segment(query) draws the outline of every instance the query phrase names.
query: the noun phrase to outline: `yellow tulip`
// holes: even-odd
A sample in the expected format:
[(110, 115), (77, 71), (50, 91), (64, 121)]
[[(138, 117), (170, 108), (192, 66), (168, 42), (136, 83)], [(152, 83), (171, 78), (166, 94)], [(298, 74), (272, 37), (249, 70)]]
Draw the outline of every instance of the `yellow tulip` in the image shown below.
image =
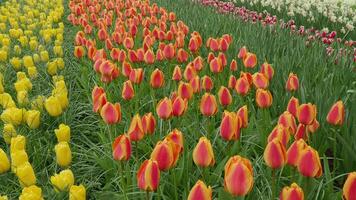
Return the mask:
[(37, 110), (28, 110), (25, 114), (25, 120), (26, 124), (30, 127), (28, 128), (34, 129), (38, 128), (40, 124), (40, 112)]
[(36, 67), (32, 66), (34, 67), (30, 67), (26, 70), (28, 70), (29, 77), (32, 78), (36, 78), (38, 74)]
[(10, 123), (17, 126), (18, 125), (20, 125), (22, 123), (24, 114), (26, 111), (25, 109), (21, 109), (14, 107), (10, 107), (12, 108), (7, 108), (6, 111), (5, 109), (1, 115), (1, 120), (6, 123)]
[(41, 95), (38, 96), (32, 101), (31, 106), (32, 109), (41, 111), (43, 110), (43, 106), (45, 99), (45, 97)]
[(19, 200), (43, 200), (42, 193), (42, 189), (35, 185), (33, 185), (28, 187), (23, 188), (22, 192), (19, 198)]
[(0, 50), (0, 62), (6, 62), (7, 60), (8, 55), (7, 51), (4, 50)]
[(15, 55), (21, 55), (21, 53), (22, 51), (20, 46), (19, 45), (15, 45), (13, 48), (13, 53), (14, 51)]
[(22, 47), (26, 47), (28, 44), (28, 40), (27, 36), (21, 36), (18, 40), (21, 44)]
[(53, 49), (54, 54), (58, 57), (63, 57), (63, 50), (62, 46), (54, 46)]
[(24, 150), (25, 150), (26, 143), (26, 139), (25, 137), (21, 135), (17, 135), (16, 137), (12, 137), (11, 140), (10, 152), (12, 153), (17, 151)]
[(17, 101), (19, 105), (25, 105), (29, 102), (28, 97), (28, 92), (24, 90), (25, 91), (19, 91), (17, 94)]
[(16, 137), (17, 135), (17, 133), (14, 126), (12, 124), (6, 123), (8, 124), (4, 124), (3, 133), (3, 137), (6, 143), (9, 144), (10, 144), (11, 140), (12, 137)]
[(23, 59), (23, 63), (24, 67), (29, 68), (30, 67), (34, 67), (34, 65), (33, 58), (30, 56), (24, 56)]
[(10, 63), (14, 69), (15, 70), (17, 71), (21, 69), (22, 65), (22, 61), (21, 59), (17, 57), (13, 57), (10, 61)]
[(47, 62), (49, 59), (49, 55), (47, 51), (45, 50), (40, 52), (41, 61), (43, 62)]
[(58, 129), (55, 129), (54, 131), (58, 141), (58, 143), (63, 142), (69, 142), (70, 138), (70, 127), (64, 124), (60, 124)]
[(36, 53), (32, 55), (34, 63), (39, 63), (41, 60), (40, 55), (39, 55)]
[(61, 171), (59, 174), (56, 174), (50, 178), (51, 182), (54, 187), (56, 191), (68, 191), (70, 188), (74, 183), (74, 176), (71, 170), (69, 169)]
[(57, 74), (57, 62), (48, 62), (47, 65), (47, 70), (48, 74), (52, 76), (56, 74)]
[(72, 156), (70, 147), (69, 146), (68, 142), (61, 142), (56, 145), (55, 146), (56, 160), (58, 165), (64, 168), (69, 166), (72, 160)]
[(38, 44), (36, 40), (30, 40), (29, 43), (30, 49), (33, 51), (35, 51), (38, 46)]
[(8, 197), (5, 195), (1, 196), (0, 195), (0, 200), (8, 200)]
[(62, 70), (63, 70), (65, 66), (64, 61), (62, 58), (58, 58), (54, 61), (56, 61), (57, 65), (58, 68)]
[(0, 95), (0, 105), (5, 109), (11, 108), (16, 106), (15, 103), (12, 98), (8, 93), (3, 93), (1, 94)]
[(62, 108), (61, 103), (58, 97), (51, 96), (45, 100), (45, 104), (44, 104), (47, 111), (51, 116), (55, 117), (61, 115), (63, 111)]
[(86, 190), (84, 186), (83, 185), (79, 185), (79, 186), (74, 185), (72, 186), (71, 187), (69, 193), (69, 200), (86, 200)]
[(28, 162), (28, 156), (26, 152), (24, 151), (26, 150), (16, 150), (18, 151), (11, 152), (11, 163), (12, 171), (14, 171), (15, 172), (17, 168), (18, 167), (24, 164), (24, 163)]
[(36, 179), (34, 171), (30, 163), (28, 162), (26, 162), (16, 168), (16, 174), (19, 180), (21, 185), (27, 187), (36, 184)]
[(0, 148), (0, 174), (7, 172), (10, 168), (10, 163), (8, 158), (5, 152)]

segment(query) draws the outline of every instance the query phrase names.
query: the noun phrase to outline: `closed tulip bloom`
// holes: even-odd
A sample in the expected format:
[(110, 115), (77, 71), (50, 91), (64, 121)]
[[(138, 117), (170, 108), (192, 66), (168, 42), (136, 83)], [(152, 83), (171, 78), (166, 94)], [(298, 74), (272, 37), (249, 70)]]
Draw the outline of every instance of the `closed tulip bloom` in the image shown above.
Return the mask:
[(254, 74), (253, 73), (252, 79), (253, 77), (253, 83), (256, 88), (259, 88), (264, 89), (268, 88), (269, 84), (269, 79), (263, 74), (259, 72), (258, 72)]
[(129, 136), (131, 141), (138, 141), (142, 139), (143, 138), (145, 134), (143, 129), (142, 122), (141, 118), (139, 114), (137, 114), (132, 118), (129, 129), (127, 132), (128, 136)]
[(144, 57), (144, 59), (145, 63), (149, 64), (153, 64), (155, 61), (155, 57), (154, 52), (150, 49), (149, 49), (145, 52)]
[(257, 89), (256, 92), (256, 102), (259, 108), (268, 108), (272, 105), (273, 99), (273, 98), (269, 90), (259, 89)]
[(356, 198), (356, 172), (350, 172), (344, 184), (343, 189), (343, 199), (346, 200), (355, 200)]
[(29, 111), (25, 112), (24, 118), (26, 123), (29, 127), (31, 129), (35, 129), (39, 127), (40, 123), (40, 111), (36, 110), (27, 110)]
[(191, 190), (188, 196), (187, 200), (211, 200), (212, 198), (212, 190), (210, 186), (208, 188), (203, 181), (199, 180), (198, 180)]
[(51, 183), (56, 191), (68, 191), (74, 184), (74, 176), (71, 170), (69, 169), (61, 171), (59, 174), (56, 174), (50, 178)]
[(25, 109), (21, 109), (14, 107), (10, 107), (12, 108), (8, 108), (2, 112), (1, 116), (1, 120), (6, 123), (10, 123), (16, 126), (21, 124), (24, 118), (24, 113), (25, 115), (26, 111)]
[(183, 73), (185, 79), (188, 81), (189, 81), (194, 78), (197, 74), (196, 70), (192, 64), (188, 64), (184, 71), (184, 75)]
[(298, 107), (297, 114), (298, 121), (303, 124), (308, 125), (312, 124), (312, 123), (316, 118), (317, 111), (316, 110), (316, 106), (310, 103), (306, 104), (302, 104)]
[(83, 46), (75, 46), (74, 51), (74, 56), (77, 58), (82, 58), (85, 54), (85, 50)]
[(207, 90), (205, 91), (209, 91), (213, 89), (214, 85), (213, 81), (210, 77), (205, 75), (206, 76), (203, 76), (201, 80), (202, 82), (202, 86), (201, 84), (202, 89)]
[(200, 167), (205, 167), (212, 166), (215, 164), (215, 160), (212, 146), (209, 140), (205, 137), (201, 137), (199, 140), (198, 144), (195, 147), (193, 151), (193, 160), (196, 165)]
[(197, 39), (195, 38), (197, 37), (191, 37), (188, 45), (189, 50), (194, 53), (198, 51), (200, 47)]
[(297, 166), (298, 170), (303, 176), (317, 178), (321, 176), (322, 174), (322, 168), (319, 155), (317, 151), (311, 147), (309, 146), (308, 146), (302, 150), (299, 158)]
[(201, 56), (197, 56), (193, 61), (194, 68), (198, 71), (202, 70), (204, 66), (204, 62), (202, 57)]
[(24, 151), (26, 150), (16, 150), (18, 151), (11, 152), (11, 168), (13, 172), (15, 172), (17, 167), (22, 165), (27, 162), (28, 162), (28, 156), (26, 152)]
[(215, 96), (211, 94), (207, 93), (205, 93), (202, 97), (200, 103), (200, 110), (203, 115), (208, 116), (212, 116), (216, 114), (217, 112), (217, 104)]
[(10, 152), (12, 153), (16, 151), (23, 150), (25, 150), (26, 143), (26, 139), (25, 137), (21, 135), (17, 135), (16, 137), (11, 138)]
[(247, 159), (237, 155), (232, 157), (227, 161), (227, 162), (225, 166), (224, 183), (224, 187), (226, 191), (227, 191), (234, 196), (244, 196), (246, 195), (252, 190), (254, 181), (253, 180), (253, 170), (251, 162)]
[(223, 86), (222, 85), (218, 92), (219, 101), (222, 106), (227, 106), (231, 104), (232, 102), (232, 97), (230, 93), (229, 89)]
[(172, 77), (172, 80), (179, 81), (182, 79), (182, 73), (181, 69), (178, 65), (176, 66), (175, 66)]
[(238, 78), (235, 85), (235, 89), (238, 94), (242, 96), (244, 96), (248, 93), (250, 89), (250, 85), (247, 79), (242, 77)]
[(86, 200), (86, 190), (84, 186), (83, 185), (79, 185), (79, 186), (74, 185), (70, 187), (69, 194), (69, 200)]
[(290, 134), (288, 128), (285, 127), (279, 124), (278, 123), (274, 129), (273, 129), (269, 135), (268, 140), (268, 142), (271, 142), (273, 139), (278, 138), (284, 146), (285, 147), (286, 147), (288, 143), (290, 138)]
[(246, 47), (244, 45), (242, 48), (241, 47), (237, 56), (239, 59), (243, 59), (246, 55), (248, 51)]
[(165, 97), (165, 98), (159, 101), (156, 107), (156, 111), (158, 116), (162, 119), (167, 119), (171, 117), (172, 113), (172, 102), (169, 98)]
[(286, 111), (285, 112), (281, 114), (278, 120), (278, 124), (279, 124), (285, 127), (286, 128), (288, 128), (290, 132), (290, 134), (295, 134), (297, 127), (296, 122), (294, 117), (290, 112)]
[(152, 88), (159, 88), (163, 86), (164, 84), (164, 75), (162, 71), (158, 69), (155, 69), (152, 73), (151, 75), (150, 84)]
[(60, 124), (58, 129), (55, 129), (54, 131), (58, 141), (58, 143), (61, 142), (69, 142), (70, 138), (70, 127), (64, 124)]
[(279, 138), (275, 138), (267, 144), (267, 145), (264, 152), (264, 159), (266, 163), (270, 168), (274, 169), (281, 168), (285, 164), (287, 159), (286, 156), (286, 151), (284, 146), (280, 140)]
[(173, 141), (177, 146), (178, 144), (179, 149), (179, 153), (182, 153), (184, 146), (184, 137), (182, 132), (177, 129), (172, 130), (166, 137), (165, 140), (169, 140)]
[(223, 66), (220, 60), (221, 59), (215, 58), (214, 58), (209, 62), (210, 70), (211, 72), (216, 73), (222, 72), (223, 68)]
[(180, 82), (178, 88), (178, 94), (181, 98), (189, 100), (190, 99), (193, 97), (193, 89), (190, 83)]
[(266, 62), (262, 64), (260, 69), (260, 73), (264, 74), (266, 78), (267, 77), (270, 81), (272, 79), (274, 75), (274, 71), (273, 67), (268, 63)]
[(308, 146), (303, 139), (297, 139), (299, 140), (295, 140), (288, 149), (287, 152), (287, 164), (291, 166), (297, 167), (298, 162), (302, 151)]
[(146, 113), (146, 114), (142, 116), (142, 126), (145, 134), (153, 135), (152, 134), (154, 133), (156, 125), (156, 120), (152, 113), (150, 112), (151, 113)]
[(4, 124), (3, 133), (3, 137), (4, 139), (7, 144), (10, 144), (11, 140), (12, 137), (16, 137), (17, 135), (17, 133), (15, 127), (11, 124), (8, 123)]
[(130, 100), (134, 97), (135, 93), (132, 83), (130, 80), (128, 80), (123, 83), (123, 87), (121, 95), (124, 100)]
[(27, 187), (36, 184), (36, 179), (34, 171), (30, 163), (28, 162), (26, 162), (16, 168), (16, 175), (18, 178), (21, 185)]
[(341, 126), (343, 124), (345, 116), (345, 110), (343, 102), (340, 100), (341, 101), (337, 101), (331, 108), (328, 114), (326, 119), (329, 124), (335, 125), (339, 125)]
[(299, 105), (299, 100), (293, 96), (292, 96), (288, 103), (287, 107), (287, 111), (293, 115), (295, 117), (297, 117), (297, 113)]
[(248, 110), (247, 105), (245, 105), (240, 108), (239, 109), (236, 113), (239, 118), (240, 116), (241, 121), (242, 125), (241, 123), (241, 128), (247, 128), (248, 124)]
[(47, 112), (48, 112), (50, 116), (55, 117), (56, 117), (62, 114), (63, 110), (59, 98), (54, 96), (51, 96), (45, 100), (45, 108)]
[(302, 124), (300, 123), (297, 128), (295, 133), (294, 137), (297, 141), (297, 139), (301, 139), (308, 140), (309, 136), (308, 129), (307, 130), (307, 125)]
[(95, 86), (92, 91), (92, 95), (93, 109), (94, 112), (99, 112), (104, 105), (105, 105), (107, 101), (105, 92), (103, 88), (96, 86)]
[(256, 66), (257, 62), (257, 58), (255, 54), (248, 52), (243, 59), (243, 63), (246, 68), (254, 68)]
[(242, 121), (240, 117), (235, 114), (237, 113), (232, 112), (224, 111), (222, 119), (220, 126), (220, 134), (224, 140), (230, 141), (231, 140), (238, 140), (240, 137), (240, 129), (242, 125)]
[(132, 149), (131, 144), (129, 137), (124, 134), (123, 134), (119, 136), (118, 136), (112, 144), (112, 146), (113, 156), (114, 160), (119, 160), (119, 161), (123, 160), (126, 161), (130, 159)]
[(68, 142), (59, 142), (56, 146), (55, 144), (55, 149), (57, 164), (60, 166), (64, 168), (69, 166), (72, 160), (72, 156), (70, 147), (69, 146)]
[(230, 71), (237, 71), (237, 66), (238, 68), (237, 64), (237, 61), (234, 59), (233, 59), (230, 64)]
[(165, 58), (169, 60), (174, 58), (176, 54), (176, 49), (173, 44), (170, 43), (170, 44), (165, 45), (164, 49), (163, 50), (163, 54)]
[(200, 81), (200, 77), (199, 76), (195, 76), (194, 78), (189, 81), (190, 84), (193, 90), (193, 93), (197, 93), (201, 91)]
[(176, 98), (175, 99), (172, 104), (172, 115), (178, 117), (184, 114), (187, 108), (188, 104), (188, 103), (187, 99), (184, 99), (179, 96)]
[(296, 91), (299, 87), (299, 80), (296, 74), (290, 73), (288, 79), (286, 83), (286, 90), (293, 92), (291, 91)]
[(290, 187), (288, 186), (284, 187), (281, 192), (280, 195), (279, 200), (304, 200), (304, 193), (302, 189), (296, 183), (292, 183)]
[(0, 174), (2, 174), (6, 172), (10, 169), (10, 162), (5, 152), (0, 148)]
[(189, 55), (185, 50), (181, 48), (181, 50), (180, 48), (177, 52), (177, 61), (180, 63), (186, 62), (188, 59)]
[(113, 103), (107, 102), (102, 108), (100, 114), (102, 118), (106, 124), (111, 125), (117, 123), (119, 123), (121, 120), (121, 107), (119, 103), (111, 104)]
[(230, 75), (228, 83), (228, 88), (231, 89), (235, 89), (236, 83), (237, 81), (235, 76), (234, 75)]
[(138, 187), (142, 190), (150, 191), (154, 191), (157, 190), (159, 184), (160, 178), (160, 172), (157, 161), (151, 160), (145, 160), (140, 167), (137, 173), (137, 177), (136, 175)]
[(23, 188), (22, 191), (21, 195), (19, 196), (19, 200), (43, 200), (42, 191), (43, 190), (39, 187), (35, 185), (31, 185), (31, 186)]
[(132, 69), (129, 75), (129, 81), (130, 79), (133, 83), (140, 84), (142, 82), (143, 78), (143, 69), (141, 68), (137, 68), (139, 69)]
[(179, 153), (179, 146), (174, 143), (173, 141), (169, 140), (158, 141), (157, 143), (153, 150), (151, 154), (151, 159), (157, 161), (159, 169), (163, 171), (169, 170), (170, 168), (174, 167), (178, 159)]
[(245, 72), (241, 71), (240, 74), (240, 78), (244, 78), (248, 81), (249, 85), (252, 85), (253, 81), (253, 78), (251, 73), (247, 72)]

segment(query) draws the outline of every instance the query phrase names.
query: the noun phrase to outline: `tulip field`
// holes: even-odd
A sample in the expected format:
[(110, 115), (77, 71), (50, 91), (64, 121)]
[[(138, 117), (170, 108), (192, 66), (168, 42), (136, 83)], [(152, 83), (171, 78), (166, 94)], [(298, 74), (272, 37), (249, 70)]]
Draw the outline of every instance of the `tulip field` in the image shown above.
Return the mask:
[(355, 4), (329, 2), (328, 6), (314, 6), (321, 2), (297, 1), (237, 0), (6, 0), (0, 2), (0, 200), (86, 199), (109, 200), (117, 199), (170, 200), (227, 200), (234, 199), (257, 200), (356, 200), (356, 59)]

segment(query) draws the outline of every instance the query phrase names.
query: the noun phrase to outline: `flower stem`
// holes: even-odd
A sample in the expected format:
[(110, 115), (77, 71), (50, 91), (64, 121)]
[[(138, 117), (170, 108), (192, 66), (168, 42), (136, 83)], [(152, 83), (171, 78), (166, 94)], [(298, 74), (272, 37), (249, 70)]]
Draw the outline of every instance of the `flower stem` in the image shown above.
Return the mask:
[(147, 189), (146, 194), (146, 200), (149, 200), (150, 198), (150, 193)]
[(276, 170), (272, 169), (272, 175), (271, 179), (272, 181), (271, 180), (272, 192), (272, 198), (270, 199), (274, 200), (275, 198), (276, 182), (275, 171)]

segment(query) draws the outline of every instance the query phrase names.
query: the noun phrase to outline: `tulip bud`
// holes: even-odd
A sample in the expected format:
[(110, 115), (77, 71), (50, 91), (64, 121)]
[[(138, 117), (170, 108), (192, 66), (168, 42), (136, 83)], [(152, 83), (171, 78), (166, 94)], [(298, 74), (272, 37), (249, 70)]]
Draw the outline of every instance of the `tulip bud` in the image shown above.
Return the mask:
[(114, 160), (118, 160), (120, 161), (122, 160), (126, 161), (130, 159), (131, 153), (131, 143), (129, 137), (128, 137), (124, 134), (119, 136), (115, 139), (115, 140), (112, 145), (113, 156)]
[(217, 104), (215, 96), (211, 94), (207, 93), (206, 93), (202, 96), (200, 104), (200, 110), (203, 115), (207, 116), (211, 116), (216, 114), (217, 112)]
[(292, 183), (290, 187), (287, 186), (283, 188), (280, 194), (279, 200), (304, 200), (304, 193), (302, 189), (296, 183)]
[(177, 53), (177, 60), (179, 63), (183, 63), (187, 61), (189, 56), (187, 52), (183, 49), (182, 48), (178, 50)]
[(177, 146), (178, 144), (179, 149), (179, 153), (182, 153), (184, 147), (183, 143), (184, 143), (183, 133), (177, 129), (175, 129), (169, 133), (166, 137), (165, 140), (170, 140), (176, 144)]
[(230, 75), (228, 83), (228, 88), (231, 89), (235, 89), (236, 83), (237, 81), (235, 76), (234, 75)]
[(246, 47), (244, 45), (242, 48), (241, 47), (237, 56), (239, 59), (243, 59), (246, 55), (248, 51)]
[(256, 102), (259, 108), (268, 108), (272, 105), (273, 99), (273, 98), (269, 90), (259, 89), (257, 89), (256, 92)]
[(54, 131), (58, 141), (58, 143), (63, 142), (69, 142), (70, 138), (70, 127), (64, 124), (60, 124), (58, 129), (55, 129)]
[(243, 63), (246, 68), (254, 68), (256, 66), (257, 62), (257, 58), (255, 54), (248, 52), (247, 52), (243, 59)]
[(4, 124), (3, 133), (3, 137), (4, 139), (7, 144), (10, 144), (11, 140), (12, 137), (16, 137), (17, 135), (17, 133), (15, 127), (11, 124), (8, 123)]
[(138, 187), (143, 190), (150, 191), (155, 191), (157, 188), (159, 184), (160, 178), (160, 172), (157, 161), (149, 160), (145, 160), (140, 167), (137, 173), (137, 179)]
[(171, 117), (172, 113), (172, 101), (166, 97), (165, 98), (159, 101), (156, 107), (156, 111), (158, 116), (162, 119), (167, 119)]
[(178, 88), (178, 94), (181, 98), (189, 100), (190, 99), (193, 97), (193, 89), (190, 83), (188, 83), (180, 82)]
[(288, 79), (286, 83), (286, 90), (291, 91), (289, 92), (296, 91), (298, 89), (299, 85), (299, 80), (296, 74), (290, 73)]
[(296, 130), (297, 127), (295, 119), (293, 115), (287, 111), (285, 111), (285, 112), (281, 114), (278, 120), (278, 124), (279, 124), (288, 129), (289, 129), (290, 133), (293, 134), (297, 131)]
[(170, 43), (170, 44), (165, 45), (164, 49), (163, 50), (163, 54), (165, 58), (169, 60), (174, 58), (176, 54), (176, 49), (173, 45), (173, 44)]
[(10, 169), (10, 162), (6, 154), (3, 150), (3, 149), (0, 148), (0, 174), (2, 174), (6, 172)]
[(144, 55), (144, 60), (146, 64), (153, 64), (155, 61), (155, 57), (154, 53), (150, 48), (149, 51), (148, 49)]
[(79, 186), (74, 185), (70, 187), (69, 196), (69, 200), (86, 200), (86, 190), (84, 186), (83, 185), (79, 185)]
[(194, 69), (195, 67), (196, 71), (198, 71), (202, 70), (204, 66), (203, 59), (201, 56), (197, 56), (193, 61)]
[(26, 123), (29, 127), (31, 129), (35, 129), (39, 127), (40, 123), (40, 112), (37, 110), (30, 110), (26, 112), (25, 113), (24, 118)]
[(231, 104), (232, 102), (232, 97), (230, 93), (229, 89), (223, 86), (222, 85), (218, 92), (219, 101), (222, 106), (227, 106)]
[(197, 74), (197, 73), (193, 65), (192, 64), (188, 64), (184, 71), (184, 78), (188, 81), (189, 81), (194, 78)]
[(264, 152), (264, 159), (266, 163), (270, 168), (275, 169), (282, 167), (286, 162), (286, 151), (284, 146), (281, 142), (279, 138), (275, 138), (267, 144), (267, 145)]
[(51, 117), (56, 117), (62, 114), (63, 110), (59, 98), (54, 96), (51, 96), (45, 100), (45, 108)]
[(235, 114), (237, 113), (232, 112), (224, 111), (222, 119), (220, 126), (220, 134), (224, 140), (230, 141), (231, 140), (238, 140), (240, 137), (240, 129), (242, 125), (242, 121), (240, 117)]
[(226, 191), (227, 191), (234, 196), (244, 196), (246, 195), (252, 190), (253, 186), (253, 170), (251, 162), (247, 159), (237, 155), (232, 157), (227, 161), (227, 162), (225, 166), (224, 185)]
[(42, 193), (42, 189), (35, 185), (31, 185), (33, 186), (26, 187), (22, 189), (22, 192), (20, 196), (19, 195), (19, 200), (42, 200), (43, 198)]
[(178, 65), (176, 66), (175, 66), (172, 77), (172, 80), (179, 81), (182, 79), (182, 74), (181, 69)]
[(213, 89), (214, 85), (213, 80), (208, 76), (203, 76), (201, 80), (202, 82), (202, 86), (201, 84), (203, 90), (209, 91)]
[(245, 105), (240, 108), (239, 109), (236, 113), (238, 117), (240, 117), (242, 125), (241, 124), (241, 128), (247, 128), (248, 124), (248, 110), (247, 105)]
[(210, 186), (208, 188), (203, 181), (199, 180), (198, 180), (191, 190), (188, 196), (187, 200), (212, 200), (212, 190)]
[[(84, 50), (83, 46), (75, 46), (74, 53), (74, 55), (75, 57), (80, 59), (81, 58), (85, 55), (85, 48)], [(42, 59), (42, 56), (41, 57)]]
[(295, 117), (297, 117), (297, 112), (299, 105), (299, 100), (296, 98), (292, 96), (288, 103), (287, 107), (287, 111), (290, 113)]
[(216, 73), (222, 72), (223, 68), (223, 66), (220, 60), (221, 59), (215, 58), (214, 58), (209, 62), (210, 70), (211, 72)]
[(337, 102), (331, 107), (331, 108), (328, 114), (326, 119), (329, 124), (335, 125), (339, 125), (341, 126), (343, 124), (345, 116), (345, 110), (343, 102), (341, 100)]
[(156, 69), (152, 72), (150, 82), (151, 87), (156, 89), (157, 88), (161, 88), (164, 84), (164, 76), (163, 72), (158, 69)]
[(145, 134), (149, 134), (152, 135), (154, 133), (156, 125), (156, 120), (151, 112), (150, 113), (146, 113), (142, 118), (142, 126)]
[(107, 102), (102, 108), (100, 114), (102, 118), (106, 124), (111, 125), (117, 123), (119, 123), (121, 120), (121, 107), (119, 103), (111, 104), (113, 103)]
[(151, 154), (151, 159), (157, 161), (159, 169), (163, 171), (165, 171), (175, 166), (176, 163), (178, 159), (179, 153), (179, 147), (177, 144), (170, 140), (162, 140), (164, 141), (159, 141), (156, 145)]
[(238, 78), (235, 85), (235, 89), (238, 94), (242, 96), (244, 96), (248, 93), (250, 89), (250, 85), (247, 79), (242, 77)]
[(230, 71), (233, 71), (231, 72), (236, 71), (237, 71), (237, 61), (234, 59), (233, 59), (230, 64)]
[(25, 150), (26, 143), (26, 139), (25, 137), (21, 135), (17, 135), (16, 137), (11, 138), (10, 152), (12, 153), (16, 151), (23, 150)]
[(308, 140), (309, 136), (308, 130), (306, 125), (300, 123), (297, 128), (295, 133), (294, 137), (296, 140), (301, 139)]
[(26, 111), (25, 109), (21, 109), (14, 107), (10, 107), (12, 108), (8, 108), (2, 112), (1, 117), (1, 119), (3, 122), (12, 124), (16, 126), (21, 124), (24, 118), (24, 115)]
[(291, 167), (292, 166), (296, 167), (298, 163), (302, 150), (303, 150), (308, 146), (303, 139), (298, 139), (293, 142), (287, 151), (287, 165), (288, 163)]
[(274, 75), (274, 71), (273, 67), (268, 63), (266, 62), (262, 64), (260, 71), (260, 73), (264, 74), (266, 78), (267, 77), (270, 81), (272, 79)]
[(194, 53), (195, 51), (196, 53), (199, 49), (200, 48), (197, 40), (196, 37), (192, 37), (192, 39), (191, 37), (188, 45), (189, 50)]
[(317, 111), (316, 110), (316, 106), (310, 103), (306, 104), (302, 104), (298, 107), (297, 114), (298, 121), (303, 124), (308, 125), (312, 124), (312, 123), (316, 118)]
[(28, 162), (26, 162), (16, 168), (16, 175), (18, 178), (21, 185), (27, 187), (36, 184), (36, 179), (34, 171), (30, 163)]
[(356, 198), (356, 194), (355, 190), (356, 186), (356, 172), (350, 172), (344, 184), (343, 189), (343, 199), (348, 200), (354, 200)]
[(132, 83), (130, 80), (125, 81), (123, 86), (122, 93), (121, 95), (124, 100), (130, 100), (134, 97), (135, 93)]
[(271, 142), (273, 139), (278, 138), (284, 146), (285, 147), (286, 147), (288, 143), (290, 138), (290, 134), (288, 129), (283, 126), (279, 124), (278, 123), (274, 129), (273, 129), (269, 135), (268, 140), (268, 142)]
[(54, 176), (51, 176), (50, 180), (56, 191), (68, 191), (74, 183), (74, 176), (71, 170), (69, 169), (61, 171), (59, 174), (55, 174)]
[(314, 149), (311, 147), (309, 146), (307, 147), (301, 151), (301, 154), (297, 164), (298, 170), (303, 176), (309, 177), (313, 177), (317, 178), (321, 176), (322, 174), (322, 169), (320, 160), (318, 152)]
[(71, 150), (68, 143), (66, 142), (59, 142), (56, 146), (55, 144), (55, 149), (57, 164), (63, 168), (68, 167), (70, 164), (72, 160), (72, 157)]
[(137, 141), (141, 140), (144, 136), (144, 132), (142, 124), (142, 122), (141, 118), (139, 114), (137, 114), (132, 118), (129, 129), (127, 133), (130, 138), (131, 141)]
[(199, 76), (195, 76), (194, 78), (189, 81), (190, 84), (193, 90), (193, 93), (197, 93), (201, 91), (200, 80)]
[(176, 98), (175, 99), (172, 104), (172, 112), (173, 116), (179, 117), (180, 116), (184, 114), (187, 108), (188, 104), (188, 103), (187, 99), (183, 99), (183, 98), (179, 96)]
[(252, 79), (253, 77), (253, 83), (256, 88), (259, 88), (264, 89), (268, 88), (269, 83), (269, 79), (263, 74), (258, 72), (254, 74), (253, 73)]
[(198, 144), (195, 147), (193, 151), (193, 160), (196, 165), (200, 167), (205, 167), (212, 166), (215, 164), (215, 160), (212, 146), (209, 140), (205, 137), (201, 137), (199, 140)]

